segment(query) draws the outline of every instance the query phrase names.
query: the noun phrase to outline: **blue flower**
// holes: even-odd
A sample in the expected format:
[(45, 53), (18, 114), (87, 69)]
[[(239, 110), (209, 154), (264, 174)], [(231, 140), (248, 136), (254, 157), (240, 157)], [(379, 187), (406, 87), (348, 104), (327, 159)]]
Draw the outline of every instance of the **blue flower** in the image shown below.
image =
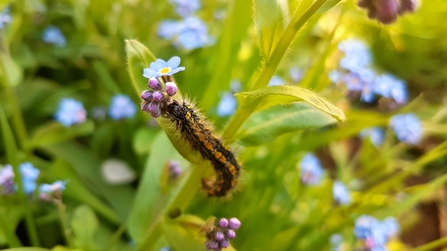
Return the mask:
[(219, 117), (223, 117), (232, 115), (235, 111), (237, 106), (237, 101), (233, 94), (230, 92), (225, 92), (219, 102), (217, 109), (217, 114)]
[(39, 189), (40, 193), (50, 194), (56, 192), (61, 192), (65, 190), (67, 182), (65, 181), (56, 181), (51, 184), (44, 184), (40, 185)]
[(291, 67), (289, 70), (289, 74), (293, 82), (297, 83), (297, 82), (301, 81), (304, 75), (304, 74), (303, 70), (297, 67)]
[(361, 92), (361, 100), (366, 103), (372, 103), (375, 99), (375, 94), (372, 89), (371, 83), (363, 80), (369, 78), (361, 75), (361, 74), (354, 72), (350, 72), (344, 76), (344, 79), (348, 90), (351, 91), (357, 92)]
[(149, 68), (145, 68), (143, 76), (149, 79), (153, 77), (168, 76), (172, 75), (180, 71), (186, 70), (185, 69), (185, 67), (179, 67), (181, 59), (179, 57), (175, 56), (174, 56), (167, 62), (161, 59), (157, 59), (155, 62), (151, 63)]
[(299, 165), (300, 173), (300, 177), (303, 184), (310, 185), (318, 185), (321, 181), (323, 173), (323, 170), (320, 163), (319, 159), (312, 154), (306, 154), (301, 161)]
[(330, 251), (341, 251), (341, 245), (343, 241), (343, 239), (342, 235), (338, 234), (332, 234), (330, 237), (330, 243), (332, 247), (331, 247)]
[(390, 125), (399, 140), (405, 142), (412, 144), (417, 144), (421, 140), (422, 136), (422, 126), (420, 120), (415, 115), (411, 113), (405, 114), (398, 114), (394, 116), (390, 119)]
[(332, 83), (335, 84), (341, 81), (344, 77), (343, 73), (341, 71), (337, 70), (331, 70), (328, 74), (328, 76)]
[(334, 199), (338, 204), (342, 205), (349, 204), (351, 201), (351, 197), (349, 191), (343, 183), (339, 181), (335, 181), (333, 185), (333, 189), (332, 191)]
[(136, 105), (133, 103), (129, 96), (121, 94), (117, 94), (112, 97), (111, 106), (110, 104), (109, 111), (109, 116), (114, 120), (118, 120), (126, 118), (132, 118), (135, 116), (137, 109)]
[(0, 14), (0, 29), (4, 28), (5, 24), (11, 23), (12, 22), (12, 18), (9, 12), (9, 7), (6, 7)]
[(160, 23), (160, 24), (157, 31), (157, 35), (162, 38), (170, 40), (171, 39), (178, 35), (184, 26), (185, 25), (181, 22), (172, 20), (165, 20)]
[(364, 129), (360, 132), (360, 136), (363, 138), (368, 138), (370, 139), (372, 144), (377, 147), (381, 145), (383, 142), (385, 138), (385, 132), (382, 128), (378, 127), (373, 127)]
[(354, 234), (356, 238), (361, 239), (365, 239), (372, 236), (371, 229), (373, 225), (378, 223), (379, 221), (375, 218), (371, 216), (367, 215), (362, 215), (355, 221)]
[(268, 86), (277, 86), (284, 85), (285, 83), (284, 79), (276, 75), (274, 75), (270, 80), (268, 84)]
[(179, 31), (177, 36), (174, 41), (174, 46), (178, 47), (182, 47), (188, 50), (204, 47), (205, 46), (214, 44), (215, 40), (214, 38), (208, 35), (208, 28), (206, 24), (199, 18), (194, 16), (189, 16), (184, 20), (181, 28)]
[(345, 69), (355, 72), (357, 72), (362, 69), (370, 65), (371, 63), (371, 54), (367, 46), (362, 42), (358, 40), (346, 40), (339, 43), (338, 48), (345, 53), (345, 57), (340, 60), (340, 66)]
[(55, 114), (55, 118), (58, 122), (67, 127), (71, 126), (72, 125), (84, 122), (86, 119), (86, 111), (84, 108), (82, 103), (74, 99), (70, 98), (65, 98), (60, 101), (58, 109)]
[(199, 0), (171, 0), (170, 2), (174, 5), (176, 12), (182, 17), (187, 17), (191, 15), (195, 12), (199, 10), (201, 8), (201, 4)]
[(58, 27), (52, 25), (50, 26), (44, 30), (44, 32), (42, 36), (42, 40), (46, 43), (53, 44), (59, 47), (62, 47), (66, 45), (66, 40), (63, 34)]
[(400, 229), (400, 226), (398, 221), (393, 217), (388, 217), (382, 221), (382, 224), (384, 228), (386, 234), (389, 238), (393, 237), (397, 235)]
[(4, 165), (3, 168), (0, 169), (0, 185), (2, 188), (0, 191), (4, 194), (12, 194), (15, 190), (15, 185), (13, 180), (14, 176), (14, 174), (13, 169), (11, 165)]
[(19, 169), (22, 176), (22, 180), (24, 188), (25, 193), (29, 194), (32, 193), (35, 189), (37, 185), (36, 186), (36, 181), (40, 173), (40, 170), (34, 167), (31, 163), (27, 162), (20, 164)]

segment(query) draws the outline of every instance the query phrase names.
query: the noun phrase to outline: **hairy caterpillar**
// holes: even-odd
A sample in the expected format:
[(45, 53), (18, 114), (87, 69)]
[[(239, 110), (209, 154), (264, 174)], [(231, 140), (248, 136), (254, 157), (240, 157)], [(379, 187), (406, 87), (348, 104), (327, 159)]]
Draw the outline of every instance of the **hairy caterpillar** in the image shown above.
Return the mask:
[(210, 161), (213, 166), (216, 173), (216, 179), (214, 182), (205, 180), (202, 180), (202, 185), (209, 196), (224, 196), (232, 189), (236, 186), (240, 172), (240, 167), (233, 154), (212, 132), (206, 125), (207, 123), (204, 118), (197, 109), (186, 100), (181, 101), (174, 100), (162, 109), (162, 115), (174, 122), (178, 131), (185, 140), (188, 141), (193, 149), (199, 151), (202, 157)]

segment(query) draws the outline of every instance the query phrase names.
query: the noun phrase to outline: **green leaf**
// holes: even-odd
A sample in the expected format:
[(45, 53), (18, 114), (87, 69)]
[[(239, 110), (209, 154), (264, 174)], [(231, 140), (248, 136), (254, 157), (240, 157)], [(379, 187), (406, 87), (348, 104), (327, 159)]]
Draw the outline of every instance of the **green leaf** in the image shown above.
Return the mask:
[(128, 70), (132, 83), (137, 94), (139, 96), (144, 87), (147, 85), (148, 79), (143, 76), (143, 69), (149, 67), (150, 63), (156, 60), (156, 58), (152, 52), (149, 49), (136, 40), (130, 39), (129, 40), (125, 40), (126, 46), (125, 46), (127, 61)]
[(253, 109), (253, 111), (260, 111), (274, 105), (282, 105), (300, 101), (304, 101), (335, 118), (340, 121), (347, 120), (342, 110), (333, 105), (315, 93), (309, 90), (295, 86), (289, 86), (273, 86), (264, 88), (249, 92), (244, 92), (236, 94), (236, 96), (239, 102), (241, 109)]
[(98, 220), (95, 214), (89, 207), (85, 205), (81, 205), (74, 210), (70, 225), (74, 234), (74, 238), (76, 246), (84, 250), (97, 250), (98, 248), (95, 242), (95, 236), (98, 229)]
[(151, 150), (153, 144), (152, 144), (157, 135), (160, 129), (156, 128), (139, 128), (141, 129), (137, 130), (134, 136), (133, 141), (133, 149), (134, 149), (136, 153), (141, 154), (149, 153)]
[(22, 82), (23, 78), (23, 69), (12, 59), (10, 55), (4, 53), (0, 53), (0, 58), (2, 65), (2, 72), (0, 72), (0, 76), (4, 76), (10, 86), (16, 86), (20, 84)]
[(236, 137), (245, 145), (259, 145), (273, 140), (277, 137), (283, 134), (305, 129), (316, 128), (326, 126), (337, 122), (334, 118), (304, 103), (290, 107), (273, 107), (276, 109), (269, 109), (253, 115), (246, 122), (241, 129)]
[(342, 0), (329, 0), (323, 4), (318, 10), (317, 13), (321, 13), (325, 12), (329, 10), (339, 3)]
[(91, 134), (94, 132), (94, 122), (89, 120), (83, 123), (69, 127), (66, 127), (56, 122), (52, 122), (48, 123), (37, 129), (30, 143), (31, 148), (54, 144), (65, 141), (75, 138), (79, 136), (83, 136)]
[(95, 210), (99, 213), (105, 218), (114, 223), (119, 224), (120, 220), (114, 211), (102, 200), (94, 195), (83, 183), (82, 179), (70, 165), (66, 162), (60, 159), (56, 159), (50, 167), (48, 171), (49, 175), (48, 180), (67, 180), (68, 182), (66, 188), (64, 192), (64, 197), (72, 197), (86, 204)]
[[(284, 30), (284, 16), (280, 4), (277, 0), (254, 0), (254, 15), (255, 23), (257, 30), (260, 49), (263, 54), (265, 58), (269, 58)], [(280, 1), (284, 4), (286, 2)]]
[(68, 162), (85, 181), (83, 186), (87, 186), (90, 191), (94, 191), (107, 201), (113, 208), (121, 221), (127, 220), (129, 213), (129, 205), (133, 203), (134, 193), (130, 185), (110, 185), (105, 182), (100, 173), (101, 160), (90, 150), (72, 142), (62, 142), (55, 145), (50, 145), (42, 147), (42, 149), (51, 154)]
[(150, 227), (155, 221), (158, 215), (157, 216), (156, 208), (162, 206), (160, 203), (162, 202), (161, 197), (160, 177), (164, 166), (169, 159), (173, 157), (174, 149), (165, 134), (160, 133), (153, 142), (153, 150), (145, 165), (144, 173), (140, 182), (140, 186), (136, 195), (134, 203), (129, 216), (129, 232), (133, 239), (139, 243), (142, 241), (146, 233)]

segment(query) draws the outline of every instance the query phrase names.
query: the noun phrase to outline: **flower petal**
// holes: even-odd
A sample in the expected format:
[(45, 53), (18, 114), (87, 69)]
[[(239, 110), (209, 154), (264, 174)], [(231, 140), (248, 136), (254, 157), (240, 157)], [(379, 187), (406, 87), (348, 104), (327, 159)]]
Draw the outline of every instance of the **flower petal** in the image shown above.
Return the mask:
[(173, 69), (179, 66), (179, 65), (181, 61), (181, 59), (177, 56), (172, 57), (167, 63), (167, 66)]
[(178, 67), (174, 69), (172, 69), (169, 73), (169, 75), (172, 75), (180, 71), (184, 71), (185, 69), (185, 67)]
[(150, 68), (157, 71), (165, 67), (166, 67), (167, 64), (166, 61), (165, 61), (161, 59), (157, 59), (156, 61), (150, 64)]
[(143, 76), (147, 78), (157, 77), (161, 75), (155, 70), (150, 68), (145, 68), (144, 71)]

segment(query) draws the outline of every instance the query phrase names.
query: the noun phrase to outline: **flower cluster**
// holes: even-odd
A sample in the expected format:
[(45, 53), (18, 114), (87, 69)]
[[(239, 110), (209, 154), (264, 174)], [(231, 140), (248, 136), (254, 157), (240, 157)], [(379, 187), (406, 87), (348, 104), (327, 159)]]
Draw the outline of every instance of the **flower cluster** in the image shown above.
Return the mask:
[[(20, 163), (19, 170), (21, 175), (24, 192), (29, 195), (30, 195), (36, 190), (37, 186), (36, 181), (40, 174), (40, 170), (36, 168), (32, 164), (28, 162)], [(13, 179), (15, 175), (13, 169), (11, 165), (4, 165), (3, 168), (0, 168), (0, 190), (1, 194), (11, 194), (15, 193), (17, 189), (17, 185), (15, 184)], [(54, 193), (58, 193), (58, 199), (61, 195), (61, 193), (65, 188), (65, 184), (68, 182), (57, 181), (52, 184), (44, 184), (40, 185), (39, 190), (39, 196), (43, 201), (51, 197)]]
[(187, 50), (190, 50), (214, 44), (215, 39), (208, 34), (208, 27), (202, 20), (193, 14), (200, 9), (201, 5), (200, 0), (193, 0), (189, 1), (185, 0), (170, 0), (176, 11), (184, 20), (178, 21), (169, 19), (161, 22), (157, 32), (159, 37), (172, 41), (174, 46), (183, 48)]
[(152, 117), (157, 118), (161, 116), (162, 110), (165, 106), (171, 102), (171, 97), (177, 93), (178, 89), (176, 84), (172, 80), (172, 75), (180, 71), (185, 70), (185, 67), (179, 67), (181, 59), (176, 56), (167, 61), (167, 62), (161, 59), (157, 59), (155, 62), (151, 63), (149, 68), (145, 68), (143, 72), (143, 76), (149, 79), (148, 84), (149, 90), (144, 90), (141, 94), (141, 99), (143, 99), (141, 106), (141, 110), (150, 113)]
[[(36, 181), (39, 175), (40, 171), (36, 168), (29, 162), (25, 162), (20, 164), (19, 168), (22, 179), (23, 189), (26, 194), (31, 194), (35, 190), (36, 186)], [(15, 184), (13, 179), (15, 175), (14, 174), (12, 166), (6, 164), (0, 171), (0, 185), (2, 189), (2, 194), (11, 194), (15, 192), (17, 188), (16, 184)]]
[(227, 218), (222, 218), (218, 221), (217, 225), (209, 226), (205, 230), (207, 239), (205, 243), (205, 246), (207, 250), (219, 251), (223, 248), (229, 247), (229, 240), (235, 239), (236, 235), (235, 231), (241, 226), (241, 222), (237, 218), (225, 219)]
[(310, 154), (306, 154), (299, 164), (301, 182), (304, 184), (309, 185), (318, 185), (321, 181), (323, 173), (323, 169), (318, 158), (314, 155), (309, 153)]
[(380, 221), (375, 218), (371, 216), (366, 215), (362, 215), (356, 220), (354, 230), (354, 234), (356, 238), (363, 241), (366, 248), (370, 250), (386, 250), (386, 244), (392, 237), (396, 236), (399, 230), (399, 224), (395, 218), (389, 217), (382, 221)]
[[(85, 122), (87, 118), (87, 112), (83, 106), (82, 102), (76, 100), (72, 98), (64, 98), (59, 102), (58, 109), (54, 116), (56, 121), (67, 127)], [(110, 105), (108, 109), (108, 114), (112, 120), (120, 120), (128, 118), (133, 118), (136, 113), (136, 106), (133, 102), (129, 96), (122, 94), (117, 94), (112, 97)], [(107, 108), (98, 106), (98, 107), (93, 108), (93, 117), (99, 120), (105, 119)]]
[(59, 104), (58, 109), (55, 114), (55, 120), (67, 127), (84, 122), (86, 119), (87, 112), (84, 108), (83, 104), (81, 102), (71, 98), (65, 98), (61, 100)]
[(394, 116), (390, 119), (390, 125), (399, 140), (411, 144), (417, 144), (421, 140), (423, 131), (421, 123), (417, 116), (411, 113), (407, 113), (405, 114), (398, 114)]
[(61, 199), (62, 193), (65, 189), (65, 187), (67, 183), (67, 181), (56, 181), (51, 184), (42, 184), (39, 188), (39, 197), (41, 200), (45, 200), (47, 201), (52, 199), (53, 198), (57, 199)]
[(42, 37), (42, 39), (45, 43), (52, 44), (53, 44), (59, 47), (63, 47), (66, 45), (66, 41), (65, 37), (58, 27), (52, 25), (50, 26), (44, 30)]
[(114, 120), (119, 120), (127, 118), (132, 118), (135, 116), (136, 112), (136, 106), (132, 101), (129, 96), (121, 94), (116, 94), (116, 95), (112, 97), (112, 100), (109, 109), (108, 113), (110, 117)]
[(364, 43), (358, 40), (346, 40), (339, 43), (338, 47), (340, 51), (344, 52), (345, 56), (340, 60), (339, 64), (342, 69), (330, 71), (328, 76), (333, 83), (343, 83), (351, 94), (360, 93), (361, 99), (364, 103), (373, 103), (378, 95), (379, 96), (393, 100), (396, 104), (401, 105), (406, 103), (408, 99), (408, 95), (406, 85), (404, 81), (388, 73), (379, 74), (371, 68), (372, 58), (370, 51)]
[(417, 0), (358, 0), (357, 5), (361, 8), (368, 10), (368, 18), (373, 19), (377, 19), (381, 23), (386, 24), (390, 24), (395, 22), (398, 15), (402, 15), (407, 12), (414, 12), (418, 4)]
[(333, 183), (333, 187), (332, 191), (334, 199), (338, 204), (342, 205), (349, 204), (351, 201), (352, 200), (349, 191), (345, 185), (340, 181), (336, 181)]

